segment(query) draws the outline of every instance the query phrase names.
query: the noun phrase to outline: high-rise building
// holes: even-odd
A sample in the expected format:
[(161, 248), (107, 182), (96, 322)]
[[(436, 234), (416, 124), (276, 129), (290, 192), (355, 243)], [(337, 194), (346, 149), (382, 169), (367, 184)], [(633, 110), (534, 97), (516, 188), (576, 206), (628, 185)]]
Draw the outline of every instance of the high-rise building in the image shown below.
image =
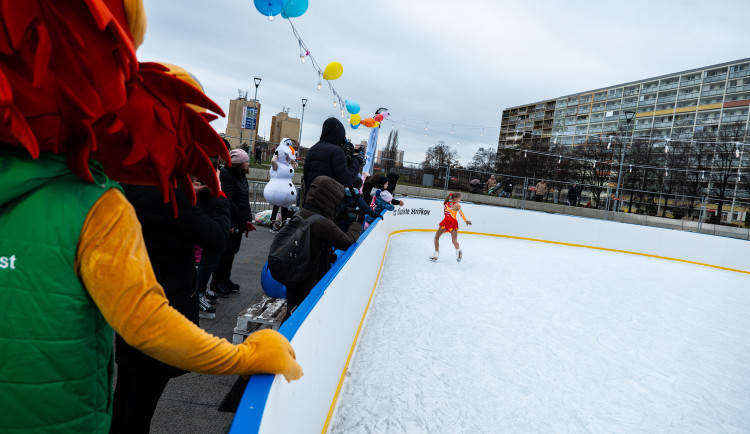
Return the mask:
[[(392, 158), (393, 161), (389, 164), (386, 164), (390, 167), (403, 167), (404, 150), (397, 150)], [(383, 156), (384, 150), (378, 150), (376, 153), (376, 163), (380, 165), (384, 165)]]
[(256, 100), (248, 100), (246, 92), (244, 93), (240, 92), (240, 96), (236, 99), (230, 100), (229, 109), (227, 115), (227, 123), (225, 137), (233, 148), (245, 147), (252, 153), (256, 141), (258, 137), (258, 122), (260, 118), (260, 110), (261, 104)]
[(274, 147), (284, 138), (292, 139), (296, 143), (298, 142), (300, 129), (300, 119), (289, 117), (288, 111), (285, 110), (272, 117), (271, 131), (270, 136), (270, 146)]
[(732, 128), (735, 132), (740, 129), (746, 134), (748, 125), (748, 107), (750, 103), (750, 57), (730, 62), (698, 68), (582, 92), (505, 109), (502, 114), (498, 153), (504, 147), (519, 145), (532, 138), (553, 138), (556, 143), (569, 145), (584, 144), (594, 136), (603, 139), (624, 128), (632, 132), (633, 137), (650, 137), (656, 139), (688, 139), (700, 132), (702, 137), (717, 137), (720, 130)]

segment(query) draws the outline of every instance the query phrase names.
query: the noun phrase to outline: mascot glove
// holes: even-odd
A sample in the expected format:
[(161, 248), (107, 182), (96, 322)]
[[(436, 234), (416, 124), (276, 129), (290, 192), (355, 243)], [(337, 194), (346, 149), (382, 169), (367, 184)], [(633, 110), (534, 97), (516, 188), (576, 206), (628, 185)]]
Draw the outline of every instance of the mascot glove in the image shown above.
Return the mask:
[(262, 373), (282, 374), (288, 382), (301, 378), (303, 374), (302, 367), (295, 361), (296, 357), (293, 348), (287, 339), (279, 333), (270, 329), (266, 329), (251, 333), (242, 345), (253, 355), (248, 361), (250, 365), (246, 367), (247, 374)]

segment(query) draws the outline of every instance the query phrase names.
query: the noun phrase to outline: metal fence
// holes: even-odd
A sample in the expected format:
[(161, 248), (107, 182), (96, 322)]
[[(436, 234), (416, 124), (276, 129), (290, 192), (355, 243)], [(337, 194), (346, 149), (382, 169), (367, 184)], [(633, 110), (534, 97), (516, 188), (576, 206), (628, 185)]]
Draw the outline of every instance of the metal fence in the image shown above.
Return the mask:
[[(255, 181), (249, 181), (249, 196), (251, 211), (252, 215), (261, 211), (273, 209), (273, 205), (269, 204), (264, 197), (263, 192), (267, 182)], [(295, 204), (298, 208), (300, 205), (300, 201), (301, 185), (295, 185), (297, 193), (297, 200)]]

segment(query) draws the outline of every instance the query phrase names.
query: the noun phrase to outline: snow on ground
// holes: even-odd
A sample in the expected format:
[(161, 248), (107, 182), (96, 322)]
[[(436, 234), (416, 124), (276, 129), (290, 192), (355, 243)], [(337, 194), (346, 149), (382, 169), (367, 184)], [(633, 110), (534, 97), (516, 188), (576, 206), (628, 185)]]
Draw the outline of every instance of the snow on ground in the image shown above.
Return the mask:
[(744, 432), (750, 430), (750, 275), (629, 254), (502, 238), (458, 234), (465, 259), (458, 264), (448, 234), (441, 239), (441, 257), (437, 263), (429, 262), (433, 234), (405, 233), (391, 236), (386, 262), (334, 415), (330, 432), (361, 433), (424, 432), (434, 433), (477, 432)]

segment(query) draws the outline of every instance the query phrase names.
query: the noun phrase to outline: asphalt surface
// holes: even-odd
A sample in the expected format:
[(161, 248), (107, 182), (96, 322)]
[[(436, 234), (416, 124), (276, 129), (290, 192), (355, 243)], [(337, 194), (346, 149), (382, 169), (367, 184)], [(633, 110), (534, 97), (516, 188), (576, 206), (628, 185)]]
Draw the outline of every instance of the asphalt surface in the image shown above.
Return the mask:
[[(170, 381), (159, 402), (151, 424), (151, 433), (196, 433), (207, 434), (228, 432), (235, 413), (218, 411), (218, 408), (238, 378), (237, 376), (217, 376), (189, 373)], [(266, 261), (269, 248), (274, 236), (267, 227), (256, 225), (257, 230), (244, 237), (239, 251), (234, 260), (231, 279), (241, 286), (240, 292), (232, 294), (229, 298), (222, 298), (214, 305), (217, 310), (215, 319), (201, 319), (200, 326), (210, 333), (231, 341), (238, 314), (261, 297), (260, 277), (261, 269)]]

